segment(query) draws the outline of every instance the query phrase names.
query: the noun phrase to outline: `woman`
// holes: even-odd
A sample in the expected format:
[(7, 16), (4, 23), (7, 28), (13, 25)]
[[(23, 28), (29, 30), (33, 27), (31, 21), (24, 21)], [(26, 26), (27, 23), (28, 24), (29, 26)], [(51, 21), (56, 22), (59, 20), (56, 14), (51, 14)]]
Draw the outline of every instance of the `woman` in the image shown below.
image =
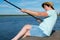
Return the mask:
[[(25, 25), (22, 29), (12, 40), (18, 40), (19, 38), (21, 38), (21, 37), (23, 38), (27, 36), (47, 37), (46, 36), (50, 36), (51, 33), (55, 23), (56, 23), (56, 20), (57, 20), (57, 12), (54, 10), (52, 2), (45, 2), (42, 4), (42, 7), (45, 9), (45, 12), (35, 12), (36, 11), (26, 10), (26, 9), (23, 9), (20, 11), (34, 15), (34, 16), (44, 16), (45, 17), (45, 16), (50, 16), (48, 18), (45, 18), (42, 23), (40, 23), (40, 25), (29, 25), (29, 24)], [(23, 35), (24, 35), (24, 36)], [(23, 37), (22, 36), (23, 36)]]

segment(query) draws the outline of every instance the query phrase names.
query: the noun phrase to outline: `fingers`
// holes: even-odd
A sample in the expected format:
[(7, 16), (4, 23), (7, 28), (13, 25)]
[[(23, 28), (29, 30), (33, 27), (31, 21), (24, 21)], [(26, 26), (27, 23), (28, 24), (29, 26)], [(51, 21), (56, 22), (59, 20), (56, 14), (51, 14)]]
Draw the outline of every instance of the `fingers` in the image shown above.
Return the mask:
[(20, 11), (25, 13), (26, 11), (26, 9), (23, 9)]

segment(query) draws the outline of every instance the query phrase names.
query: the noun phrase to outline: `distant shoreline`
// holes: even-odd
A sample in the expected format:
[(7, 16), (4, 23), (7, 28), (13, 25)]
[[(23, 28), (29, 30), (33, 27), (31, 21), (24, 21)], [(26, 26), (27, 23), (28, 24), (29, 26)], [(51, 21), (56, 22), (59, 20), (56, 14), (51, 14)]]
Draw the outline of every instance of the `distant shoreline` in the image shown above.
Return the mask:
[[(0, 15), (1, 16), (31, 16), (29, 15)], [(59, 17), (60, 15), (60, 14), (58, 15)]]
[(0, 15), (1, 16), (30, 16), (28, 15)]

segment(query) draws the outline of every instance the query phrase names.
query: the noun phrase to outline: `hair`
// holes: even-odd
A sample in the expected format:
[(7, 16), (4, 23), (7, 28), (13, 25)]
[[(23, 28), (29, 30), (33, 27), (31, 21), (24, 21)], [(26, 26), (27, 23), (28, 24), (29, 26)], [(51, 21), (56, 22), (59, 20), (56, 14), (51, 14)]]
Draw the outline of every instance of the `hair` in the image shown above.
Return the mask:
[(42, 4), (43, 9), (44, 8), (44, 4), (45, 5), (52, 8), (54, 10), (53, 4), (50, 2), (46, 2)]

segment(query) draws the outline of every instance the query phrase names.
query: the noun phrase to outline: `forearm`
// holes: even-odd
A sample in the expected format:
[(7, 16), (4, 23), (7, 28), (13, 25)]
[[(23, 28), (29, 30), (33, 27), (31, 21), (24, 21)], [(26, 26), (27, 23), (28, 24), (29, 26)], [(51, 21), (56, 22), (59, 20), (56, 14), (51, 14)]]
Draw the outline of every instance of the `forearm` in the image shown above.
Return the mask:
[(29, 10), (25, 10), (25, 13), (28, 13), (32, 15), (37, 16), (39, 15), (38, 12), (33, 11)]
[(47, 16), (49, 15), (45, 12), (39, 12), (28, 10), (24, 9), (20, 10), (25, 13), (28, 13), (35, 16)]

